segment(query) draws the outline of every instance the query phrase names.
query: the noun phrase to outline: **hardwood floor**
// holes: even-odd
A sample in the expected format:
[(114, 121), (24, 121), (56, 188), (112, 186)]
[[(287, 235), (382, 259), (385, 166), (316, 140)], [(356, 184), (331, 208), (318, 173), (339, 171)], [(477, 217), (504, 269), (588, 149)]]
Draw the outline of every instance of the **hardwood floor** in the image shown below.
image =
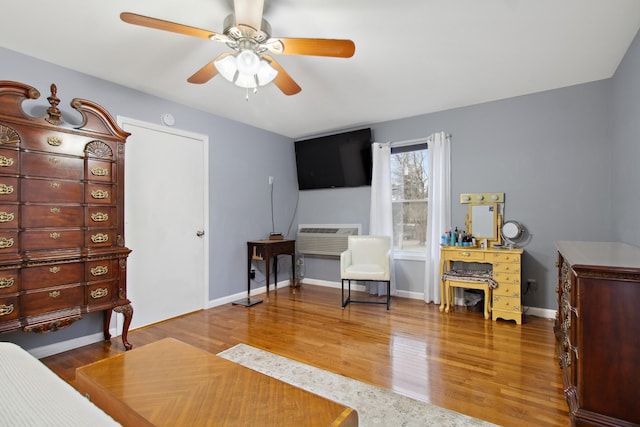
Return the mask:
[[(193, 313), (129, 332), (129, 340), (135, 348), (165, 337), (172, 337), (215, 354), (236, 344), (243, 343), (427, 402), (504, 426), (569, 426), (568, 409), (563, 396), (561, 374), (554, 351), (553, 320), (526, 315), (521, 327), (510, 321), (484, 321), (481, 312), (472, 312), (460, 307), (450, 314), (439, 313), (438, 306), (417, 300), (393, 297), (389, 313), (380, 305), (352, 304), (342, 311), (340, 307), (340, 290), (304, 284), (294, 295), (288, 287), (272, 292), (269, 300), (249, 308), (229, 304)], [(98, 343), (42, 359), (44, 363), (64, 379), (73, 384), (77, 367), (123, 352), (125, 347), (117, 336), (108, 343)]]

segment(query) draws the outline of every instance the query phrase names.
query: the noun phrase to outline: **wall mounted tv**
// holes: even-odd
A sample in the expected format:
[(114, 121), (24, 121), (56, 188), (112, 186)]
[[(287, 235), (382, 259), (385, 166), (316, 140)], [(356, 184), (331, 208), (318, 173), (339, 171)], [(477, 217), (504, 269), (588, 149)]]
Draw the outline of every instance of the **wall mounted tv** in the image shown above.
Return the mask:
[(299, 190), (321, 189), (332, 188), (367, 186), (371, 185), (372, 160), (371, 155), (371, 128), (358, 130), (294, 142), (296, 159)]

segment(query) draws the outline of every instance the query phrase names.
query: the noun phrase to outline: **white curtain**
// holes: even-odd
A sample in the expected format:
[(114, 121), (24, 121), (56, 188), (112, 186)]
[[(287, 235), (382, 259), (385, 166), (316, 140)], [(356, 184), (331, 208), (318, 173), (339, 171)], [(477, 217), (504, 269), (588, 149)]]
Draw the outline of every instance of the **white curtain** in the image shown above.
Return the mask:
[[(372, 174), (370, 215), (369, 235), (388, 235), (393, 243), (393, 225), (391, 195), (391, 143), (372, 143)], [(375, 282), (369, 285), (369, 292), (373, 294), (382, 295), (386, 295), (386, 286), (382, 283), (376, 284)], [(390, 266), (391, 284), (391, 294), (396, 295), (396, 285), (394, 275), (394, 264), (392, 258)]]
[(443, 232), (451, 228), (451, 199), (450, 176), (450, 136), (442, 131), (431, 135), (427, 138), (428, 152), (428, 191), (427, 240), (425, 269), (424, 302), (433, 302), (437, 304), (441, 303), (440, 286), (440, 237)]

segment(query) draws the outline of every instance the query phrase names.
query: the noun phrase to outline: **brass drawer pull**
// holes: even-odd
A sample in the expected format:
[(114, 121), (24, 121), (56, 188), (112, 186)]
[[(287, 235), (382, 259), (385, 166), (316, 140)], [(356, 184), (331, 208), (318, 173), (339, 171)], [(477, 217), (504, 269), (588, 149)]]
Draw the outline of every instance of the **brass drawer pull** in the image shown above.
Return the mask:
[(57, 190), (61, 188), (61, 184), (58, 182), (53, 182), (50, 184), (50, 188), (54, 190)]
[(14, 306), (13, 304), (7, 305), (2, 304), (1, 306), (0, 304), (0, 316), (8, 315), (12, 313), (14, 310)]
[(109, 197), (109, 195), (108, 191), (102, 190), (93, 190), (91, 193), (92, 198), (97, 199), (104, 199)]
[(53, 165), (57, 165), (60, 161), (57, 157), (49, 157), (48, 161)]
[(11, 194), (14, 192), (14, 187), (11, 185), (7, 185), (3, 183), (0, 183), (0, 195), (4, 195)]
[(14, 285), (15, 281), (15, 279), (11, 277), (2, 277), (4, 278), (0, 278), (0, 289), (4, 289), (9, 288)]
[(99, 167), (95, 167), (91, 169), (91, 171), (92, 175), (97, 176), (108, 176), (109, 172), (109, 170), (105, 168)]
[(12, 247), (14, 243), (14, 239), (12, 238), (0, 237), (0, 249), (4, 249), (7, 248)]
[(53, 291), (49, 292), (49, 296), (52, 298), (58, 298), (61, 294), (61, 292), (56, 290), (57, 291)]
[(109, 271), (108, 266), (97, 266), (95, 267), (90, 269), (91, 274), (94, 276), (99, 276), (107, 274)]
[(0, 221), (1, 223), (12, 222), (15, 218), (15, 217), (14, 213), (12, 213), (3, 211), (1, 212), (0, 213)]
[(109, 238), (108, 234), (100, 233), (96, 234), (91, 236), (91, 241), (94, 243), (101, 243), (108, 242)]
[(14, 160), (13, 158), (9, 158), (4, 156), (0, 156), (0, 167), (9, 167), (14, 165)]
[(47, 138), (47, 142), (49, 145), (54, 146), (56, 147), (61, 145), (62, 143), (62, 142), (61, 138), (55, 136), (51, 136)]
[(99, 288), (90, 292), (90, 296), (94, 299), (97, 299), (102, 298), (108, 295), (109, 293), (107, 288)]
[(56, 207), (52, 207), (51, 209), (50, 207), (50, 213), (55, 214), (59, 214), (61, 211), (61, 209)]
[(49, 237), (55, 240), (56, 240), (61, 237), (61, 234), (57, 232), (54, 232), (50, 233)]
[(50, 267), (49, 271), (54, 274), (55, 274), (61, 271), (61, 268), (58, 266), (52, 266), (54, 267)]
[(91, 214), (91, 219), (95, 222), (104, 222), (109, 220), (109, 216), (108, 213), (98, 212)]

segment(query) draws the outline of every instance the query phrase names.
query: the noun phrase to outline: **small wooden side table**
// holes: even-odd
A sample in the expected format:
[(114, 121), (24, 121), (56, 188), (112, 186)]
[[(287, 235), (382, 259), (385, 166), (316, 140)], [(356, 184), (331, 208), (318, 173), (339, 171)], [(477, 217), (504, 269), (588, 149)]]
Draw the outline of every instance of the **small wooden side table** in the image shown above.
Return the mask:
[(295, 240), (269, 240), (247, 241), (247, 297), (233, 302), (234, 305), (251, 306), (262, 302), (261, 299), (250, 299), (251, 283), (250, 273), (251, 269), (251, 262), (254, 260), (265, 260), (266, 293), (268, 298), (269, 292), (270, 270), (271, 259), (273, 260), (274, 278), (275, 284), (274, 286), (277, 290), (277, 259), (278, 255), (291, 255), (292, 280), (295, 280)]

